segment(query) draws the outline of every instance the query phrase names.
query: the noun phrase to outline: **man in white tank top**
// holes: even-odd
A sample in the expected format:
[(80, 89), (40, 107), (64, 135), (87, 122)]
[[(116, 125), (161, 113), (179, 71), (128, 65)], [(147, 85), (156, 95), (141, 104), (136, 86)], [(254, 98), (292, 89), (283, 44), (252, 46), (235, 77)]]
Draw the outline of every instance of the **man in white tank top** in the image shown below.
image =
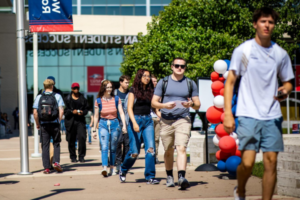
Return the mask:
[[(245, 200), (245, 189), (248, 178), (250, 177), (255, 160), (256, 153), (262, 150), (265, 171), (263, 177), (263, 189), (262, 200), (271, 200), (274, 191), (276, 178), (277, 153), (283, 151), (283, 147), (282, 130), (281, 125), (283, 120), (281, 112), (279, 100), (284, 100), (293, 88), (290, 81), (294, 76), (290, 58), (286, 51), (270, 40), (271, 36), (279, 16), (275, 11), (269, 8), (262, 8), (255, 11), (253, 15), (253, 25), (256, 31), (256, 35), (254, 39), (246, 41), (234, 50), (231, 61), (228, 78), (226, 82), (224, 95), (225, 101), (225, 115), (224, 124), (225, 130), (229, 133), (233, 132), (235, 128), (235, 122), (231, 110), (231, 103), (235, 81), (241, 76), (238, 92), (238, 98), (236, 115), (239, 123), (237, 130), (238, 137), (240, 141), (239, 148), (242, 152), (242, 161), (237, 170), (238, 185), (234, 190), (235, 200)], [(278, 88), (278, 78), (282, 81), (282, 86)]]

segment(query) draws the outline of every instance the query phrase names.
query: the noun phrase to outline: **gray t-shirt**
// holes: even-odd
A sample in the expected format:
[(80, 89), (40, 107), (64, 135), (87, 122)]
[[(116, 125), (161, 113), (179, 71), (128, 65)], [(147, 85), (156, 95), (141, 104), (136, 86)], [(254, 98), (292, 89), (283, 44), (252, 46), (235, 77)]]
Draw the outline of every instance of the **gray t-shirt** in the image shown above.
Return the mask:
[[(184, 101), (188, 101), (189, 95), (188, 87), (187, 84), (186, 77), (179, 81), (176, 81), (171, 78), (171, 76), (169, 76), (168, 82), (166, 90), (162, 104), (163, 103), (172, 102), (177, 100)], [(165, 119), (170, 120), (174, 120), (182, 118), (189, 116), (189, 108), (176, 108), (174, 109), (161, 109), (162, 118)], [(156, 88), (154, 94), (160, 97), (162, 97), (162, 95), (163, 79), (158, 82), (158, 83)], [(193, 80), (193, 86), (192, 97), (197, 96), (198, 96), (198, 91), (196, 83)]]

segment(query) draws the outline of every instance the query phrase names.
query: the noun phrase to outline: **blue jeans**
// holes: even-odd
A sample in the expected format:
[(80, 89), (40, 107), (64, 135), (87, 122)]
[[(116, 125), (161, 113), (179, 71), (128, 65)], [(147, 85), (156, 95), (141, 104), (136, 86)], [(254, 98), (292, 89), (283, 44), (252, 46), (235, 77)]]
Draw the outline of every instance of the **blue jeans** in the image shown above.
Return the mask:
[(86, 124), (86, 128), (88, 133), (88, 142), (91, 143), (92, 142), (91, 137), (91, 129), (90, 124)]
[[(99, 129), (100, 137), (99, 137), (101, 148), (102, 166), (108, 166), (108, 150), (110, 147), (110, 166), (114, 166), (115, 165), (116, 153), (116, 149), (119, 136), (121, 132), (118, 119), (114, 119), (110, 120), (102, 118), (101, 119), (99, 123)], [(111, 123), (109, 127), (108, 125), (109, 121)]]
[(137, 158), (137, 156), (140, 152), (141, 144), (141, 137), (142, 135), (144, 141), (145, 147), (145, 170), (144, 175), (146, 180), (148, 180), (155, 177), (155, 147), (154, 130), (152, 117), (149, 115), (134, 115), (135, 119), (140, 128), (140, 132), (135, 132), (133, 128), (133, 125), (131, 121), (130, 122), (127, 129), (128, 130), (129, 142), (129, 150), (125, 157), (125, 158), (121, 167), (121, 171), (126, 174), (128, 171), (134, 164)]

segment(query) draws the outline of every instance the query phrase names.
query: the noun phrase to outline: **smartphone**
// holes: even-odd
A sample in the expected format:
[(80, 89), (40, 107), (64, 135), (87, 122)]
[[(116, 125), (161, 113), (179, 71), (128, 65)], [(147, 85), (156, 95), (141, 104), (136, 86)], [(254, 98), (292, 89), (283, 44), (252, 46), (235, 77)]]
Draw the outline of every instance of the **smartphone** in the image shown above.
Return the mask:
[(284, 98), (287, 94), (284, 93), (279, 91), (276, 97), (276, 98), (280, 99)]

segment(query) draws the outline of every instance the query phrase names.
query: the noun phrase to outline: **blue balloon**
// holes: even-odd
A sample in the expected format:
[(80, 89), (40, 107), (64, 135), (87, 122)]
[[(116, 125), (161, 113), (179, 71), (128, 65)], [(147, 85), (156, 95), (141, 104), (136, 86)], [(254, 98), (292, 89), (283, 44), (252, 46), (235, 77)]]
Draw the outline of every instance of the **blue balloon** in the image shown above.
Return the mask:
[(233, 107), (232, 105), (232, 113), (235, 117), (237, 107), (236, 103)]
[(222, 172), (226, 172), (227, 171), (226, 168), (226, 163), (222, 160), (220, 160), (217, 165), (217, 168)]
[(233, 156), (229, 157), (226, 161), (226, 168), (229, 174), (234, 175), (235, 177), (237, 169), (238, 166), (241, 162), (241, 158), (237, 156)]
[(227, 70), (229, 70), (230, 65), (230, 61), (226, 59), (224, 60), (227, 64)]
[(238, 122), (238, 118), (235, 118), (235, 131), (233, 132), (237, 132), (237, 130), (239, 123)]

